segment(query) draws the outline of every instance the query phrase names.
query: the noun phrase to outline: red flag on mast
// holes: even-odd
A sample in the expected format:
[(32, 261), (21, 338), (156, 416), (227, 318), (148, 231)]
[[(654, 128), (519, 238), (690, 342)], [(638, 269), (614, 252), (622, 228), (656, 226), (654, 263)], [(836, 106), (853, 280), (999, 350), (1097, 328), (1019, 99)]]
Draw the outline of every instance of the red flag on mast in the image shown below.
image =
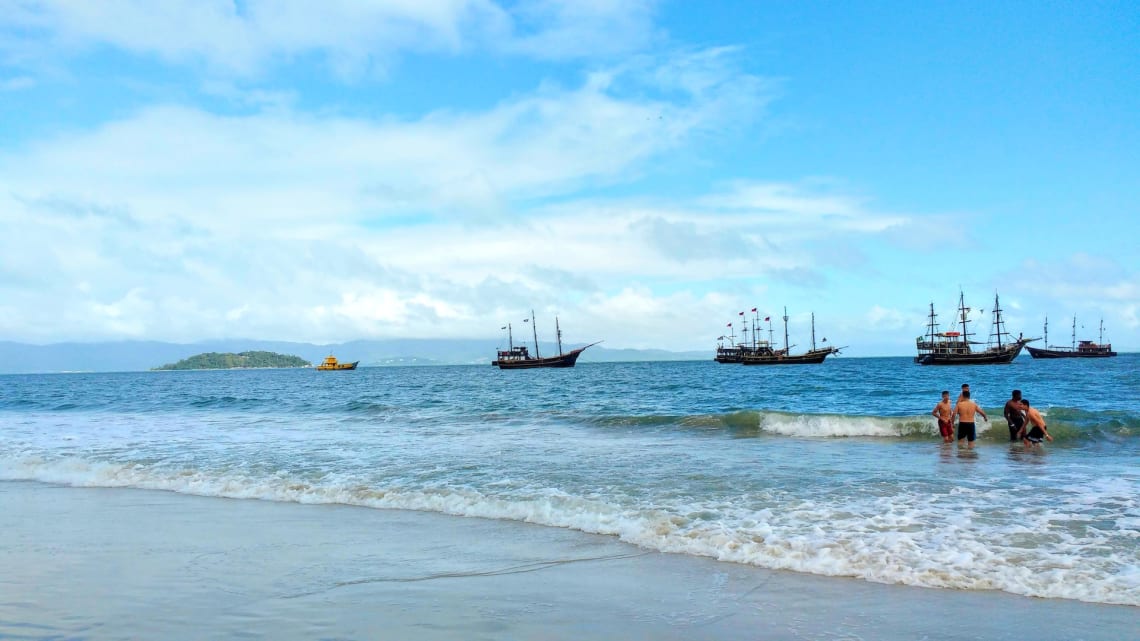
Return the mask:
[(766, 316), (764, 320), (765, 321), (769, 321), (770, 319), (771, 318)]
[(757, 308), (753, 308), (752, 307), (751, 312), (757, 312)]
[(731, 322), (726, 325), (728, 327), (732, 327), (732, 323)]

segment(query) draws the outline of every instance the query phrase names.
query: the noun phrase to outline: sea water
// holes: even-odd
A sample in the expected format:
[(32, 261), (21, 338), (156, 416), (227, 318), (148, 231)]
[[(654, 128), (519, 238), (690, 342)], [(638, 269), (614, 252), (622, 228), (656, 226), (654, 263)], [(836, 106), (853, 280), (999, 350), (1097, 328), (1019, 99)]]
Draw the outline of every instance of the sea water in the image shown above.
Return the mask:
[[(940, 589), (1000, 590), (1019, 595), (1137, 606), (1140, 597), (1140, 355), (1125, 354), (1112, 360), (1020, 361), (1008, 366), (920, 367), (903, 358), (831, 359), (819, 366), (749, 367), (702, 362), (580, 363), (575, 369), (502, 371), (486, 366), (368, 368), (347, 372), (255, 370), (0, 376), (0, 481), (31, 481), (69, 486), (144, 488), (206, 496), (403, 509), (516, 521), (603, 534), (652, 550), (770, 568)], [(942, 444), (930, 412), (944, 389), (955, 395), (965, 382), (992, 420), (979, 423), (979, 442), (973, 452)], [(1016, 387), (1044, 414), (1055, 441), (1033, 451), (1010, 442), (1000, 409)]]

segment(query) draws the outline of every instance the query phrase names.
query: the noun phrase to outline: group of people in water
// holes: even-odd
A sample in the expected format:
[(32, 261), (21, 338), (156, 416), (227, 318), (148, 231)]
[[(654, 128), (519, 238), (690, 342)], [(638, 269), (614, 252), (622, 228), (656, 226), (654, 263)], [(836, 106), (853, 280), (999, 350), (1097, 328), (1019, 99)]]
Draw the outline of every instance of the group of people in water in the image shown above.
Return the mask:
[[(961, 394), (952, 406), (949, 391), (942, 391), (940, 402), (933, 408), (932, 415), (938, 420), (939, 430), (944, 443), (951, 443), (954, 439), (954, 421), (957, 417), (957, 439), (959, 447), (973, 448), (976, 437), (976, 416), (980, 415), (988, 423), (988, 417), (985, 412), (971, 397), (969, 384), (963, 384)], [(1022, 441), (1027, 448), (1037, 447), (1044, 441), (1053, 440), (1039, 411), (1031, 407), (1028, 399), (1023, 398), (1021, 390), (1014, 389), (1003, 411), (1009, 430), (1011, 442)]]

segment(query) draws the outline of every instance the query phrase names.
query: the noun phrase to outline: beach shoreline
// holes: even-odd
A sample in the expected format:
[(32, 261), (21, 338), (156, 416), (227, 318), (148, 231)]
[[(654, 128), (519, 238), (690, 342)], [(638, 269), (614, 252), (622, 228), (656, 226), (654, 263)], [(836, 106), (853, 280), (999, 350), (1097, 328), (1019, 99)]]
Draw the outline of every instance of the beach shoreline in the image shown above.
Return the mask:
[(1140, 622), (1140, 608), (1016, 596), (1005, 593), (928, 589), (777, 571), (695, 557), (646, 551), (612, 537), (528, 524), (409, 511), (202, 497), (150, 490), (71, 487), (24, 481), (0, 481), (0, 552), (6, 571), (0, 582), (0, 637), (106, 639), (133, 638), (413, 639), (801, 639), (805, 638), (948, 639), (1120, 639)]

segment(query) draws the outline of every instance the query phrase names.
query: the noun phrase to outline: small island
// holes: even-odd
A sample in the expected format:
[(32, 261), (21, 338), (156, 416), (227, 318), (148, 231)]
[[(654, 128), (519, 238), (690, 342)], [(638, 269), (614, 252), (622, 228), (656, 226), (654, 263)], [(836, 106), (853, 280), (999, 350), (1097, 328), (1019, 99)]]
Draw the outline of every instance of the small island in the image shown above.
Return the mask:
[(239, 353), (221, 353), (213, 352), (200, 354), (184, 359), (172, 364), (167, 364), (154, 368), (153, 371), (166, 370), (207, 370), (230, 369), (273, 368), (291, 368), (310, 367), (311, 363), (300, 357), (265, 351), (248, 351)]

